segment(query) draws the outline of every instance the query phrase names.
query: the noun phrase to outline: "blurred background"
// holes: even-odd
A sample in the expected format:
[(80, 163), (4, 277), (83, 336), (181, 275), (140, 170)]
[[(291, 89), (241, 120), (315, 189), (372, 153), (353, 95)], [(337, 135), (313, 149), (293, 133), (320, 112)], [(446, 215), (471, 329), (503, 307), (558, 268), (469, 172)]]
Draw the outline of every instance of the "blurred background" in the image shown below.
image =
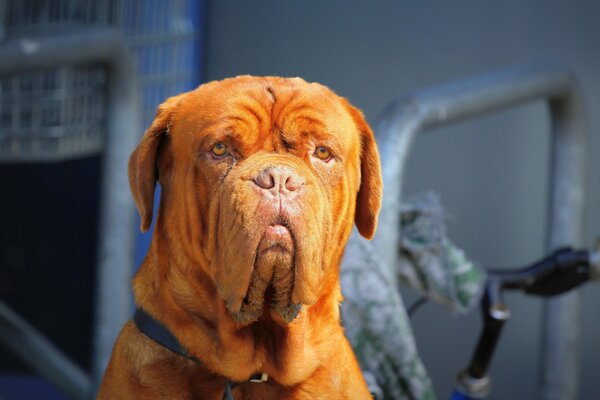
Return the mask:
[[(341, 0), (289, 2), (273, 1), (112, 0), (108, 1), (76, 0), (34, 1), (0, 0), (0, 46), (33, 38), (57, 35), (79, 35), (92, 28), (115, 29), (136, 64), (139, 106), (123, 112), (136, 116), (139, 131), (119, 133), (138, 138), (150, 122), (157, 105), (168, 96), (194, 88), (202, 82), (242, 74), (296, 76), (325, 84), (363, 110), (374, 128), (386, 104), (400, 94), (511, 66), (540, 61), (556, 62), (573, 70), (581, 84), (591, 133), (588, 148), (585, 243), (589, 247), (600, 234), (600, 118), (600, 104), (600, 3), (585, 0), (563, 1), (391, 1), (366, 2)], [(120, 135), (109, 135), (112, 108), (107, 104), (114, 76), (95, 60), (57, 65), (34, 71), (1, 69), (0, 81), (0, 277), (0, 300), (16, 311), (86, 372), (93, 371), (93, 324), (99, 312), (94, 305), (99, 295), (97, 267), (102, 240), (103, 194), (111, 189), (105, 181), (107, 137), (118, 148)], [(542, 101), (429, 131), (418, 137), (409, 158), (403, 194), (408, 195), (430, 189), (439, 193), (448, 214), (449, 237), (473, 260), (484, 267), (517, 267), (544, 256), (548, 222), (550, 126), (548, 109)], [(512, 312), (492, 366), (495, 399), (535, 399), (540, 357), (542, 300), (517, 294), (506, 297)], [(479, 330), (479, 312), (459, 317), (436, 305), (426, 305), (412, 319), (420, 353), (440, 399), (449, 395), (456, 373), (468, 362)], [(600, 286), (592, 284), (582, 289), (580, 399), (598, 398), (600, 383), (596, 376), (600, 361), (600, 326), (595, 307), (600, 301)], [(56, 388), (38, 377), (9, 350), (0, 347), (0, 399), (65, 398)], [(136, 267), (140, 263), (151, 236), (138, 234), (133, 222), (126, 234), (136, 241), (124, 256), (134, 254)], [(409, 289), (402, 290), (406, 305), (418, 297)]]

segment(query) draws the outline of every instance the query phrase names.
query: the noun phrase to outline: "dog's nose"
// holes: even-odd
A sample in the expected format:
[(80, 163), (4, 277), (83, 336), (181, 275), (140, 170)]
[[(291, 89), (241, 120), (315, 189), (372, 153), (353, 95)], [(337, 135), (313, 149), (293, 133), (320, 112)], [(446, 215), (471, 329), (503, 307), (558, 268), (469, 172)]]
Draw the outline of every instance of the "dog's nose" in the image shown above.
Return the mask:
[(261, 188), (274, 193), (283, 193), (294, 192), (300, 189), (305, 184), (305, 180), (290, 168), (286, 167), (280, 167), (276, 166), (266, 168), (259, 173), (254, 180), (254, 183)]

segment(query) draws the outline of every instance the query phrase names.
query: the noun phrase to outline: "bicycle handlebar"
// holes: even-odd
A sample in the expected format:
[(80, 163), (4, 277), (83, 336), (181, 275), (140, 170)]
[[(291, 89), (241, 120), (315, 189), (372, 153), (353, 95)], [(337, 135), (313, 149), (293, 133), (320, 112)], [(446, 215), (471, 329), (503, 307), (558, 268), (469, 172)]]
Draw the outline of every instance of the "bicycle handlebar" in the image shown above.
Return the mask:
[(481, 399), (487, 396), (490, 384), (487, 372), (504, 324), (510, 318), (510, 311), (502, 300), (502, 291), (507, 290), (520, 290), (532, 295), (548, 297), (564, 293), (573, 289), (590, 280), (600, 278), (600, 240), (595, 251), (575, 250), (568, 248), (559, 249), (543, 259), (527, 267), (510, 271), (494, 269), (489, 270), (484, 295), (481, 301), (484, 325), (474, 353), (468, 366), (457, 378), (457, 387), (453, 395), (452, 399)]
[(554, 252), (549, 256), (527, 267), (513, 271), (499, 270), (488, 270), (488, 285), (499, 284), (502, 290), (521, 290), (529, 294), (541, 296), (552, 296), (564, 293), (590, 280), (592, 276), (592, 271), (591, 253), (585, 250), (576, 251), (569, 248), (562, 248)]

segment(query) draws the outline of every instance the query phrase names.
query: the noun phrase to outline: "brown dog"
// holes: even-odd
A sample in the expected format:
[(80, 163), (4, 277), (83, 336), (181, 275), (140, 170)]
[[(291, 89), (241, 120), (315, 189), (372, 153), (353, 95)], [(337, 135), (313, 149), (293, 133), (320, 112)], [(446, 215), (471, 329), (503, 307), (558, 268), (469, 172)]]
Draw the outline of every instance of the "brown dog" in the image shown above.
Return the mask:
[[(324, 86), (299, 79), (240, 77), (205, 84), (190, 92), (170, 98), (159, 107), (156, 118), (131, 157), (129, 167), (130, 185), (142, 219), (141, 228), (145, 232), (152, 223), (154, 189), (157, 180), (162, 188), (160, 205), (150, 250), (132, 284), (137, 305), (170, 331), (193, 361), (162, 346), (140, 331), (134, 321), (126, 324), (117, 341), (99, 393), (100, 399), (221, 399), (228, 383), (235, 382), (234, 399), (365, 399), (370, 397), (359, 367), (340, 324), (339, 305), (342, 299), (339, 281), (339, 264), (354, 221), (363, 237), (371, 238), (376, 226), (381, 197), (381, 177), (378, 154), (372, 133), (360, 112)], [(247, 382), (257, 372), (269, 379), (262, 383)]]

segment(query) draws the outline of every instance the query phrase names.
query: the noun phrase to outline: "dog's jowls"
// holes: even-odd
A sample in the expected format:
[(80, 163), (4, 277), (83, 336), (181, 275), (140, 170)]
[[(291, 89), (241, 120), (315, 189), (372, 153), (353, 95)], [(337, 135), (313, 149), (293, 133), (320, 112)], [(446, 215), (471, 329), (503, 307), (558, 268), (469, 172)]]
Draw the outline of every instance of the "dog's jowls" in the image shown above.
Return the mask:
[[(227, 380), (243, 382), (233, 390), (235, 399), (363, 399), (370, 398), (357, 363), (340, 325), (339, 304), (342, 299), (339, 282), (340, 259), (354, 222), (362, 235), (371, 239), (376, 226), (381, 197), (381, 181), (379, 159), (372, 132), (359, 111), (324, 86), (295, 79), (243, 76), (205, 84), (194, 90), (168, 99), (160, 106), (153, 123), (130, 158), (129, 173), (133, 195), (141, 216), (141, 230), (146, 231), (152, 223), (155, 182), (161, 185), (161, 195), (151, 247), (133, 282), (136, 303), (170, 330), (190, 354), (203, 362), (199, 364), (169, 351), (142, 334), (131, 321), (126, 324), (117, 341), (100, 390), (100, 399), (220, 399)], [(268, 373), (270, 379), (263, 383), (245, 382), (256, 372)]]

